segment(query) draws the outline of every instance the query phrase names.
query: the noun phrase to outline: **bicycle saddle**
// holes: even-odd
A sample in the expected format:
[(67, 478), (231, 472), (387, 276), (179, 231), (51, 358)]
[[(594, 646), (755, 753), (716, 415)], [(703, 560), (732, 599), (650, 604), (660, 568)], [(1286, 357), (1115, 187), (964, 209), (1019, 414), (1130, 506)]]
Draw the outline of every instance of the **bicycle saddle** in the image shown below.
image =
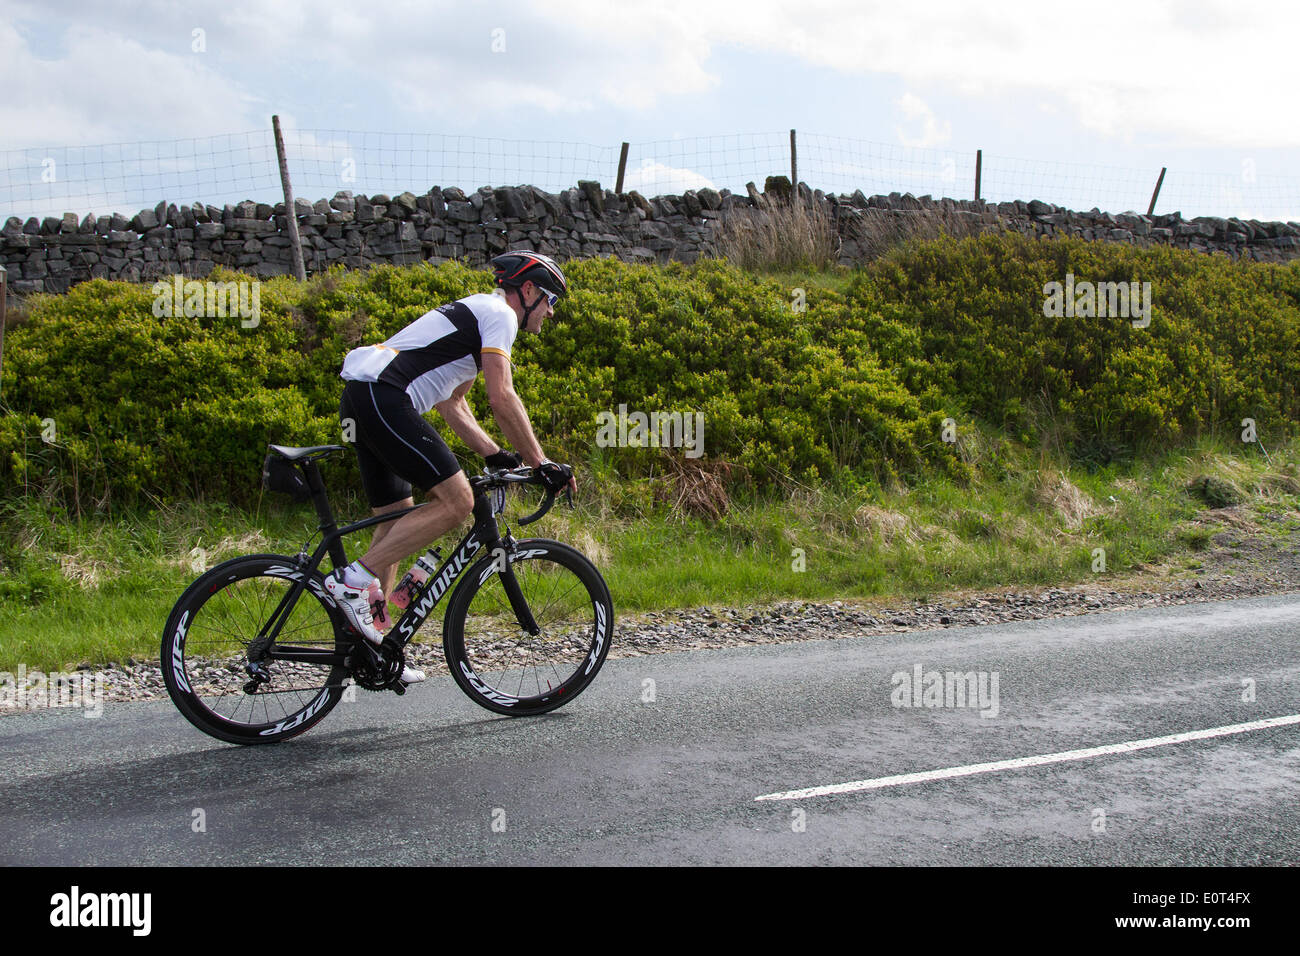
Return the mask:
[(272, 452), (287, 460), (292, 461), (322, 457), (336, 451), (345, 451), (343, 446), (333, 445), (302, 447), (285, 446), (270, 444), (269, 447)]

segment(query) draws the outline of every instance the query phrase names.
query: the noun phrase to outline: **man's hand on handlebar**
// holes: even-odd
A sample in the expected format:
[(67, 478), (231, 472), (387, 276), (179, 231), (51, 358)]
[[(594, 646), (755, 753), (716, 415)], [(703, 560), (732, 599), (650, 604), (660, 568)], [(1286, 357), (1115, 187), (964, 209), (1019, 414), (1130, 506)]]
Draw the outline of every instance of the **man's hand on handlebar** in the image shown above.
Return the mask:
[(576, 489), (576, 482), (572, 475), (572, 467), (558, 464), (549, 460), (545, 460), (535, 469), (548, 491), (556, 493), (566, 489), (571, 496)]
[(516, 453), (501, 449), (491, 455), (485, 456), (484, 461), (489, 468), (496, 469), (511, 469), (519, 467), (522, 463), (522, 457)]

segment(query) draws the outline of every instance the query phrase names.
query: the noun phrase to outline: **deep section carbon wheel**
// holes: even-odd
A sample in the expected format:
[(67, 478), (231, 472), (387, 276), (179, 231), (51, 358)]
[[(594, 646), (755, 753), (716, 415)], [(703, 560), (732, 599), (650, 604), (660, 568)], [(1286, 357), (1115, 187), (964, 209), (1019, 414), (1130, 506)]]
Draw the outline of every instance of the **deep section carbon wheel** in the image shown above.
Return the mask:
[[(163, 634), (160, 662), (167, 690), (181, 713), (202, 731), (224, 741), (245, 744), (277, 742), (303, 732), (321, 720), (340, 699), (347, 670), (338, 662), (264, 659), (256, 676), (246, 671), (248, 649), (285, 595), (303, 575), (293, 559), (277, 555), (253, 555), (230, 560), (206, 572), (187, 589), (171, 612)], [(336, 656), (347, 649), (343, 619), (324, 589), (319, 572), (311, 577), (289, 614), (276, 640), (276, 650), (294, 649)]]
[[(505, 552), (489, 553), (473, 565), (451, 597), (444, 621), (444, 649), (453, 678), (472, 700), (491, 711), (516, 716), (540, 714), (560, 707), (578, 695), (596, 675), (606, 658), (613, 630), (613, 609), (608, 589), (596, 566), (573, 548), (552, 540), (531, 539), (518, 542), (505, 574)], [(521, 623), (518, 603), (521, 599), (538, 631), (532, 635)], [(507, 579), (511, 574), (518, 587), (513, 603)]]

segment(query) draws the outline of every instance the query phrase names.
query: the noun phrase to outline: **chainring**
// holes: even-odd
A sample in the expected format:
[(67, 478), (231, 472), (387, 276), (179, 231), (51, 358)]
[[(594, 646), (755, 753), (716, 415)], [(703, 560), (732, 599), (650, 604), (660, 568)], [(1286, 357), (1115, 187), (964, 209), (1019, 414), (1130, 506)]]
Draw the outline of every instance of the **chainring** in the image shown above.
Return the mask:
[(379, 691), (392, 689), (401, 684), (401, 676), (406, 666), (402, 647), (395, 640), (386, 636), (381, 646), (377, 648), (365, 641), (359, 641), (349, 656), (349, 669), (358, 687), (371, 691)]

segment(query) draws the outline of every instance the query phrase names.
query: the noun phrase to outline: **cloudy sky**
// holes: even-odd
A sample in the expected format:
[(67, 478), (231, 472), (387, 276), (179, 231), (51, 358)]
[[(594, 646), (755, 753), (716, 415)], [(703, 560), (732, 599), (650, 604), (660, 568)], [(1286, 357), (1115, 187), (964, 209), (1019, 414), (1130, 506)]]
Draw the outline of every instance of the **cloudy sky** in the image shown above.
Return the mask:
[(0, 216), (144, 203), (145, 195), (182, 201), (274, 198), (277, 188), (268, 130), (274, 112), (285, 127), (298, 193), (314, 199), (347, 187), (359, 192), (532, 183), (554, 189), (588, 177), (613, 187), (620, 141), (631, 142), (627, 185), (658, 193), (707, 184), (735, 189), (789, 169), (789, 129), (798, 129), (800, 178), (828, 190), (973, 195), (974, 150), (983, 149), (985, 198), (1042, 198), (1078, 207), (1143, 208), (1162, 165), (1170, 167), (1159, 210), (1300, 218), (1300, 127), (1292, 120), (1300, 4), (1227, 0), (1096, 0), (1088, 5), (1032, 0), (990, 3), (746, 0), (217, 0), (0, 0)]

